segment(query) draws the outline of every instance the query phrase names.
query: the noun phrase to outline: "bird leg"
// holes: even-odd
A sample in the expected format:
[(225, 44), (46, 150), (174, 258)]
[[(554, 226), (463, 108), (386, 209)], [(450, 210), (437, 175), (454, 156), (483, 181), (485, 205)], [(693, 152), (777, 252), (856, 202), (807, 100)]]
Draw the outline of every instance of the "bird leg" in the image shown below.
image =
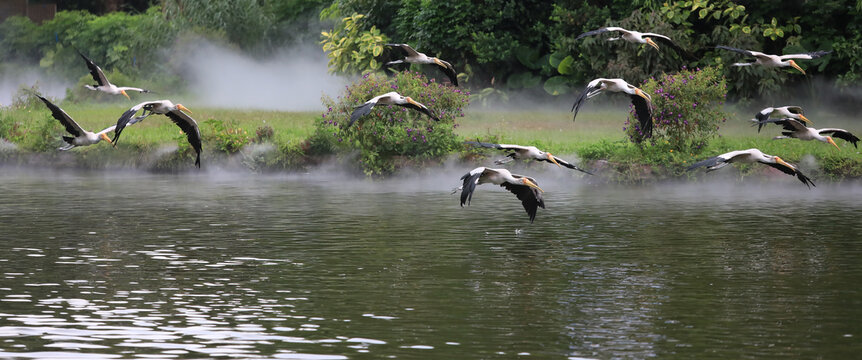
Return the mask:
[(507, 158), (497, 160), (493, 163), (495, 163), (495, 165), (499, 165), (504, 164), (510, 162), (514, 160), (514, 158), (507, 157)]
[(753, 63), (736, 63), (732, 64), (732, 66), (751, 66), (755, 64)]
[(772, 138), (773, 140), (782, 139), (787, 139), (791, 137), (786, 136), (777, 136)]
[(458, 192), (463, 190), (463, 185), (462, 185), (453, 189), (450, 195), (455, 194)]
[(392, 61), (385, 63), (385, 65), (389, 66), (387, 65), (399, 64), (405, 62), (402, 60), (394, 60), (396, 61)]
[(70, 144), (66, 145), (68, 146), (64, 146), (57, 149), (60, 151), (67, 151), (77, 146)]
[(614, 37), (613, 38), (609, 38), (606, 40), (610, 41), (614, 41), (622, 39), (619, 37)]

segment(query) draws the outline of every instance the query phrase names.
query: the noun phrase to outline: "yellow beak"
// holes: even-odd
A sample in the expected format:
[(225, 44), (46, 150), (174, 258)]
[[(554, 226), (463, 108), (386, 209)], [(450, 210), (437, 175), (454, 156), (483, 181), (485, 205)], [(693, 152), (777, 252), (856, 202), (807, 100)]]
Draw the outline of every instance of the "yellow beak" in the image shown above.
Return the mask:
[(410, 97), (406, 97), (405, 100), (409, 103), (416, 106), (421, 108), (423, 107), (422, 105), (415, 101)]
[(806, 75), (805, 71), (800, 67), (798, 66), (794, 60), (790, 60), (789, 63), (791, 66), (803, 73), (803, 75)]
[(554, 156), (551, 153), (547, 152), (546, 153), (549, 161), (550, 161), (560, 167), (562, 167), (556, 160)]
[(802, 114), (798, 114), (799, 119), (809, 124), (811, 124), (813, 123)]
[(102, 139), (106, 141), (113, 146), (114, 145), (111, 139), (104, 133), (102, 133), (100, 137)]
[(796, 170), (795, 169), (795, 167), (782, 160), (780, 157), (776, 156), (774, 158), (775, 162), (782, 165), (790, 169)]
[(540, 187), (528, 179), (524, 178), (523, 180), (525, 185), (537, 189), (542, 192), (545, 192)]
[(176, 107), (180, 110), (190, 113), (194, 113), (192, 111), (185, 107), (181, 104), (177, 104)]
[(840, 151), (841, 149), (835, 142), (831, 136), (827, 136), (826, 138), (828, 143), (832, 144), (834, 146)]
[(131, 100), (129, 96), (128, 95), (125, 90), (121, 90), (121, 94), (125, 96), (128, 100)]
[(658, 45), (650, 38), (648, 36), (646, 39), (645, 37), (645, 42), (656, 49), (656, 50), (660, 50), (659, 49)]
[(651, 102), (651, 97), (645, 93), (640, 89), (639, 88), (635, 88), (635, 93), (640, 96), (646, 100)]

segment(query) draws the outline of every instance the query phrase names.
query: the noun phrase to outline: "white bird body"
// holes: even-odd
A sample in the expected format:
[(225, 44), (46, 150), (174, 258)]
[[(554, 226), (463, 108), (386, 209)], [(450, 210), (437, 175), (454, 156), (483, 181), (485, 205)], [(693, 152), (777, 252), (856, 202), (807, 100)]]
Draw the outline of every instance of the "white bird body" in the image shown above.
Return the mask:
[(733, 66), (749, 66), (758, 65), (766, 67), (785, 67), (790, 66), (805, 74), (805, 71), (800, 67), (799, 67), (793, 59), (815, 59), (830, 53), (832, 51), (820, 51), (808, 53), (797, 54), (777, 55), (767, 54), (760, 52), (718, 45), (716, 48), (736, 52), (756, 59), (752, 62), (744, 63), (734, 63)]
[(417, 51), (407, 44), (386, 44), (386, 46), (402, 48), (407, 54), (402, 60), (397, 60), (388, 62), (384, 65), (390, 65), (402, 63), (427, 64), (437, 65), (447, 76), (449, 78), (453, 85), (458, 86), (457, 75), (452, 65), (448, 62), (435, 57), (430, 57), (423, 53)]
[(574, 113), (573, 121), (577, 115), (581, 106), (585, 101), (598, 95), (603, 92), (621, 92), (629, 95), (635, 110), (639, 123), (641, 132), (647, 137), (651, 136), (653, 122), (652, 117), (652, 111), (651, 96), (640, 89), (628, 83), (622, 79), (613, 79), (599, 78), (591, 81), (576, 101), (573, 106), (572, 110)]
[[(168, 100), (158, 100), (139, 103), (128, 110), (118, 119), (115, 131), (113, 142), (115, 146), (118, 139), (124, 128), (128, 125), (140, 121), (153, 114), (158, 114), (165, 115), (181, 129), (186, 134), (188, 142), (195, 150), (197, 155), (195, 165), (200, 168), (200, 155), (202, 150), (201, 137), (198, 125), (194, 119), (182, 111), (192, 112), (181, 104), (175, 104)], [(142, 116), (132, 118), (139, 110), (143, 110)]]
[(356, 107), (352, 113), (349, 122), (344, 128), (348, 128), (361, 117), (371, 112), (372, 109), (377, 105), (395, 105), (410, 108), (422, 112), (436, 121), (440, 120), (424, 105), (414, 100), (409, 96), (405, 97), (398, 93), (393, 91), (375, 97)]
[(779, 157), (762, 153), (759, 149), (753, 148), (752, 149), (732, 151), (695, 163), (688, 167), (687, 170), (692, 170), (698, 167), (707, 166), (707, 172), (717, 170), (733, 162), (744, 163), (759, 163), (767, 165), (777, 169), (789, 175), (794, 175), (802, 182), (809, 187), (815, 184), (806, 176), (799, 171), (797, 167), (784, 161)]
[(794, 138), (805, 141), (809, 141), (814, 140), (830, 144), (840, 150), (840, 148), (834, 141), (833, 136), (852, 143), (857, 148), (857, 143), (860, 139), (848, 131), (843, 129), (833, 128), (826, 128), (818, 129), (806, 126), (801, 122), (795, 119), (789, 118), (784, 119), (768, 120), (759, 123), (759, 124), (774, 123), (782, 126), (785, 131), (782, 132), (782, 136), (778, 136), (773, 139)]
[(584, 33), (575, 38), (576, 41), (582, 38), (589, 36), (601, 34), (607, 32), (621, 32), (620, 37), (608, 38), (608, 41), (615, 41), (621, 39), (630, 43), (641, 44), (646, 44), (660, 51), (660, 49), (654, 39), (660, 41), (664, 44), (671, 47), (679, 54), (689, 60), (696, 61), (697, 59), (687, 51), (679, 46), (669, 37), (661, 34), (653, 33), (640, 32), (632, 30), (628, 30), (620, 27), (605, 27)]
[(96, 91), (100, 91), (112, 95), (122, 95), (130, 99), (126, 91), (136, 91), (144, 93), (148, 93), (151, 91), (133, 87), (119, 87), (109, 82), (101, 68), (95, 64), (92, 60), (79, 51), (79, 55), (84, 59), (96, 84), (92, 85), (84, 85), (85, 88)]
[(555, 156), (549, 152), (543, 151), (534, 146), (525, 146), (509, 144), (500, 144), (486, 143), (478, 141), (468, 141), (464, 143), (481, 147), (498, 149), (506, 151), (510, 151), (506, 159), (496, 160), (494, 164), (500, 165), (516, 159), (532, 159), (538, 161), (543, 161), (566, 167), (570, 169), (577, 170), (591, 175), (593, 174), (578, 167), (577, 166)]
[(460, 195), (462, 208), (465, 203), (469, 206), (474, 191), (477, 185), (488, 183), (499, 185), (505, 188), (516, 195), (527, 212), (531, 222), (532, 223), (535, 218), (538, 207), (546, 208), (545, 207), (541, 192), (544, 192), (536, 183), (534, 179), (521, 175), (513, 174), (505, 169), (498, 169), (482, 167), (478, 167), (461, 177), (463, 183), (461, 187), (462, 191), (461, 196)]
[(96, 144), (103, 140), (112, 143), (111, 139), (107, 137), (107, 133), (115, 129), (115, 125), (110, 126), (96, 133), (84, 129), (67, 114), (64, 110), (52, 103), (47, 99), (37, 94), (35, 94), (52, 112), (52, 116), (60, 122), (65, 128), (67, 132), (74, 136), (62, 136), (67, 145), (59, 149), (61, 150), (69, 150), (78, 146), (87, 146)]

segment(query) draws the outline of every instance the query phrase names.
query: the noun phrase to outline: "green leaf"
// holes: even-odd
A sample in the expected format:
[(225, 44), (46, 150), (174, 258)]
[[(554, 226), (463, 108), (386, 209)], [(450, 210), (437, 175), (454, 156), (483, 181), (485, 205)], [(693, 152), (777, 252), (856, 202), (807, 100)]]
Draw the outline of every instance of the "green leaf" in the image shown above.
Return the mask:
[(569, 80), (562, 76), (554, 76), (545, 81), (543, 87), (546, 92), (551, 95), (555, 96), (565, 94), (571, 92), (571, 88), (569, 85)]
[(521, 64), (531, 69), (538, 69), (543, 65), (536, 63), (540, 56), (539, 48), (535, 47), (519, 46), (514, 52), (516, 57)]
[(567, 75), (572, 74), (575, 70), (573, 67), (574, 62), (574, 58), (570, 55), (569, 55), (560, 62), (557, 68), (557, 69), (560, 74)]
[(709, 14), (707, 9), (706, 8), (702, 8), (698, 13), (699, 18), (702, 19), (706, 17)]
[(550, 55), (549, 59), (549, 63), (552, 67), (557, 68), (562, 60), (567, 56), (565, 53), (561, 52), (555, 52)]
[(748, 26), (744, 26), (742, 29), (743, 33), (749, 34), (751, 32), (751, 28)]

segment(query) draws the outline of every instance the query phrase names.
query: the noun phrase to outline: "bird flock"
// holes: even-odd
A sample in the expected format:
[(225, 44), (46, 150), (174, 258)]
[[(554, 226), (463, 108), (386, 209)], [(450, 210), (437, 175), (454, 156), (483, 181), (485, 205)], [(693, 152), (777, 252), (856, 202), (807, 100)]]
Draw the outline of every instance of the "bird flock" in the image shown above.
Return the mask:
[[(116, 124), (95, 133), (83, 129), (64, 111), (41, 95), (34, 94), (43, 102), (71, 136), (63, 136), (66, 145), (59, 150), (68, 150), (78, 146), (92, 145), (104, 140), (115, 146), (124, 128), (142, 121), (153, 114), (165, 115), (185, 133), (189, 143), (197, 153), (195, 165), (200, 168), (201, 136), (196, 122), (190, 115), (191, 111), (181, 104), (175, 104), (169, 100), (148, 101), (140, 103), (123, 112)], [(498, 185), (513, 193), (520, 200), (532, 223), (539, 207), (545, 208), (542, 190), (534, 178), (513, 173), (503, 168), (477, 167), (462, 176), (460, 202), (462, 207), (470, 204), (477, 185), (489, 183)], [(852, 143), (856, 148), (859, 138), (845, 129), (829, 128), (817, 129), (810, 127), (811, 121), (803, 115), (802, 108), (798, 106), (766, 107), (752, 119), (759, 132), (763, 126), (772, 123), (783, 127), (782, 135), (774, 139), (795, 138), (801, 140), (815, 140), (831, 144), (840, 150), (833, 137)], [(576, 99), (571, 110), (575, 119), (584, 102), (604, 92), (623, 93), (629, 96), (637, 118), (639, 129), (645, 137), (651, 137), (653, 125), (653, 107), (650, 95), (622, 79), (597, 78), (591, 81)], [(762, 163), (796, 177), (809, 188), (815, 184), (794, 165), (786, 162), (778, 156), (765, 154), (756, 148), (728, 152), (694, 163), (688, 170), (704, 167), (709, 171), (717, 170), (731, 163)], [(536, 147), (507, 144), (495, 144), (478, 141), (466, 141), (467, 145), (501, 150), (507, 152), (506, 158), (495, 161), (495, 165), (502, 165), (516, 159), (530, 159), (549, 163), (588, 174), (592, 173)], [(691, 60), (697, 59), (666, 35), (628, 30), (618, 27), (604, 27), (579, 35), (575, 40), (611, 32), (620, 34), (607, 41), (623, 40), (630, 43), (647, 45), (659, 51), (658, 42), (673, 49), (682, 57)], [(804, 74), (804, 70), (796, 63), (797, 59), (815, 59), (831, 52), (823, 51), (799, 54), (775, 55), (719, 45), (714, 48), (742, 54), (753, 61), (733, 64), (735, 66), (792, 67)], [(372, 98), (356, 107), (344, 127), (348, 128), (379, 105), (396, 105), (419, 111), (435, 121), (440, 120), (427, 106), (396, 92), (389, 92)], [(407, 56), (384, 64), (390, 66), (404, 63), (434, 65), (446, 75), (453, 86), (458, 86), (456, 71), (450, 63), (417, 51), (407, 44), (386, 44), (386, 46), (403, 50)], [(110, 83), (99, 66), (79, 51), (96, 84), (84, 86), (88, 89), (112, 95), (123, 95), (130, 100), (127, 90), (150, 94), (149, 90), (131, 87), (119, 87)], [(113, 140), (106, 135), (112, 130), (114, 134)]]

